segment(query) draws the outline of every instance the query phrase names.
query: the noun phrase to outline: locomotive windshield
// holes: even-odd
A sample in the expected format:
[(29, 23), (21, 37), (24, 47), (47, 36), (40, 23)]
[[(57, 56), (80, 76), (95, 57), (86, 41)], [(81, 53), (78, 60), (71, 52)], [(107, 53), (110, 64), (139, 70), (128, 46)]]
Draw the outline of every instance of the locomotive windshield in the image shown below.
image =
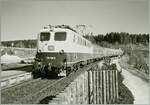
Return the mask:
[(66, 39), (66, 32), (56, 32), (54, 38), (55, 41), (65, 41)]
[(40, 34), (40, 41), (49, 41), (50, 39), (50, 33), (46, 32), (48, 33), (43, 32), (41, 33)]

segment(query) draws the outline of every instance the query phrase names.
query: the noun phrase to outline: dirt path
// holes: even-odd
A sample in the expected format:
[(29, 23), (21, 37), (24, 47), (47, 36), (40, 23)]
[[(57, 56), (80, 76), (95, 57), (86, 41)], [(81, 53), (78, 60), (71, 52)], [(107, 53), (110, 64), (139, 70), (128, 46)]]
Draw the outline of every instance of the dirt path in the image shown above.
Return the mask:
[[(149, 83), (145, 81), (139, 77), (134, 75), (128, 71), (124, 69), (122, 69), (122, 75), (124, 76), (124, 80), (123, 82), (131, 91), (134, 96), (135, 102), (134, 100), (134, 104), (149, 104)], [(119, 60), (114, 60), (113, 62), (117, 64), (117, 67), (121, 68), (120, 67), (118, 61)]]

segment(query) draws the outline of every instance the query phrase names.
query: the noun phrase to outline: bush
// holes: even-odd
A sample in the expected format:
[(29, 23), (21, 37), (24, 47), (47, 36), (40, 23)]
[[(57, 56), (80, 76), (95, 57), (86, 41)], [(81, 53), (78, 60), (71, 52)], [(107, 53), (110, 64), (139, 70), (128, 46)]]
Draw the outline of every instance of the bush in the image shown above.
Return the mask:
[(131, 65), (133, 65), (133, 67), (141, 71), (146, 74), (150, 73), (149, 72), (149, 68), (146, 61), (147, 59), (148, 53), (143, 53), (146, 51), (134, 50), (136, 51), (133, 50), (131, 55), (129, 55), (129, 61), (127, 63)]

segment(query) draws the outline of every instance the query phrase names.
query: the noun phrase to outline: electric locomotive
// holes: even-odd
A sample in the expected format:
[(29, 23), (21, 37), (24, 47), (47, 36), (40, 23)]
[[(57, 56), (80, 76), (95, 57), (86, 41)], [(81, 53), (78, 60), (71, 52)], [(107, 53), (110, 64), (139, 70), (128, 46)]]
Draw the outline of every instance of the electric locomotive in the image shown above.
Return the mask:
[(84, 66), (82, 65), (88, 64), (96, 60), (98, 60), (102, 58), (102, 57), (115, 55), (122, 54), (117, 51), (116, 49), (113, 53), (112, 49), (104, 48), (94, 45), (88, 40), (84, 38), (78, 33), (70, 27), (68, 26), (63, 25), (61, 26), (52, 26), (46, 27), (43, 29), (38, 33), (37, 44), (37, 52), (35, 60), (34, 69), (32, 73), (33, 73), (33, 76), (49, 76), (53, 76), (55, 77), (62, 73), (65, 75), (69, 75), (72, 71), (75, 71), (79, 69), (77, 68)]

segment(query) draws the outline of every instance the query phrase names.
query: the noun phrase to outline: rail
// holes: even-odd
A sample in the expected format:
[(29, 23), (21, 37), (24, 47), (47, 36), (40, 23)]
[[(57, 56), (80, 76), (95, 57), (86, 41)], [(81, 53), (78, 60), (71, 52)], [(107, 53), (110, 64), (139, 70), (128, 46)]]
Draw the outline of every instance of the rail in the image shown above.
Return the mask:
[(11, 77), (2, 78), (1, 81), (1, 88), (4, 89), (15, 85), (21, 82), (31, 79), (32, 77), (31, 73), (22, 73), (22, 74), (10, 76)]

